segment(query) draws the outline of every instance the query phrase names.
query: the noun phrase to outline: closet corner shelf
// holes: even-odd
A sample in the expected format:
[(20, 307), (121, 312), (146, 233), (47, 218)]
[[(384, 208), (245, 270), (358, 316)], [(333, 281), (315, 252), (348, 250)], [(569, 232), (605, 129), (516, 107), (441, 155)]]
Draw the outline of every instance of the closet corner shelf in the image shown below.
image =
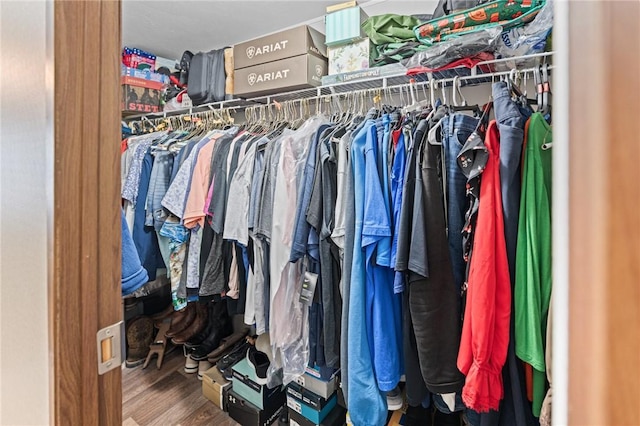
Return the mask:
[[(280, 102), (292, 100), (318, 98), (338, 94), (380, 89), (393, 89), (400, 88), (409, 84), (428, 85), (428, 81), (437, 81), (441, 85), (450, 85), (458, 78), (462, 86), (471, 86), (489, 82), (498, 77), (509, 75), (514, 69), (523, 72), (532, 71), (535, 67), (543, 63), (551, 63), (554, 51), (529, 55), (491, 60), (479, 62), (471, 68), (459, 67), (437, 72), (412, 75), (396, 74), (353, 81), (336, 83), (318, 87), (255, 97), (226, 100), (179, 110), (146, 114), (123, 115), (123, 119), (130, 120), (144, 118), (154, 118), (190, 114), (210, 110), (223, 109), (239, 110), (252, 106), (268, 105), (274, 101)], [(494, 72), (483, 72), (482, 68), (493, 68)]]

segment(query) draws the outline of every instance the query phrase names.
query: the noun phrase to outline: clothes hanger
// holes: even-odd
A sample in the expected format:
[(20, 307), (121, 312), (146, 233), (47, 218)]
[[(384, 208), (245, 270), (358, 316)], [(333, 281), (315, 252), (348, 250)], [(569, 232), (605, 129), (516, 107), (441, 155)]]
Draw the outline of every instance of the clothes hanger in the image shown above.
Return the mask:
[(344, 98), (344, 103), (343, 101), (342, 94), (338, 95), (338, 107), (340, 111), (340, 114), (337, 121), (337, 125), (343, 127), (347, 125), (347, 120), (350, 114), (349, 102), (351, 94), (347, 93)]
[(406, 105), (409, 103), (404, 99), (404, 95), (402, 86), (400, 86), (398, 87), (398, 91), (399, 105), (402, 106)]
[(421, 101), (417, 101), (414, 91), (414, 87), (415, 81), (414, 79), (410, 79), (408, 90), (409, 88), (412, 103), (401, 110), (402, 114), (405, 115), (411, 112), (416, 112), (422, 110), (431, 104), (430, 103), (429, 98)]
[(383, 90), (384, 103), (387, 105), (390, 105), (391, 103), (390, 89), (387, 87), (386, 86)]
[(536, 89), (536, 101), (537, 109), (541, 112), (543, 105), (543, 92), (544, 88), (542, 83), (542, 79), (540, 67), (539, 66), (534, 68), (533, 75), (534, 73), (534, 81)]
[(345, 95), (344, 93), (344, 98), (340, 97), (339, 99), (340, 107), (342, 111), (338, 123), (341, 125), (346, 125), (346, 119), (348, 115), (349, 115), (351, 111), (350, 104), (351, 97), (350, 93), (346, 93)]
[(548, 121), (550, 121), (551, 115), (551, 93), (549, 81), (549, 73), (548, 64), (545, 63), (541, 68), (543, 93), (542, 94), (542, 112), (545, 116), (549, 116)]
[[(515, 71), (516, 79), (514, 80), (510, 78), (508, 82), (510, 90), (510, 92), (521, 105), (527, 107), (537, 105), (537, 99), (533, 99), (527, 98), (527, 89), (528, 85), (529, 71), (522, 72), (522, 90), (519, 86), (518, 81), (518, 75), (520, 75), (520, 71), (511, 70)], [(535, 71), (534, 74), (535, 77)]]
[[(482, 112), (478, 104), (472, 105), (468, 105), (466, 99), (462, 93), (461, 88), (461, 80), (459, 76), (455, 76), (453, 80), (452, 85), (452, 90), (453, 106), (449, 106), (449, 110), (453, 112), (462, 112), (466, 111), (473, 112), (477, 117)], [(463, 99), (459, 105), (457, 95), (459, 95)]]
[(338, 106), (340, 113), (336, 125), (341, 128), (346, 128), (348, 124), (351, 120), (352, 114), (350, 107), (350, 95), (348, 92), (344, 97), (344, 101), (342, 94), (338, 95)]
[(256, 106), (251, 109), (251, 119), (252, 127), (251, 132), (257, 134), (261, 134), (260, 112), (259, 107), (260, 106)]
[[(452, 98), (454, 106), (467, 106), (467, 102), (466, 99), (463, 94), (462, 94), (460, 85), (461, 85), (460, 77), (459, 76), (455, 76), (452, 83)], [(462, 99), (461, 103), (458, 103), (458, 94)]]
[(445, 83), (444, 79), (440, 85), (441, 92), (443, 104), (445, 105), (449, 105), (449, 104), (446, 91), (446, 81)]
[[(430, 128), (428, 132), (427, 139), (428, 143), (435, 146), (442, 146), (441, 134), (442, 120), (441, 120)], [(434, 80), (430, 86), (431, 92), (431, 96), (433, 100), (433, 108), (431, 112), (425, 119), (428, 120), (436, 113), (435, 91), (438, 87), (433, 87), (438, 85), (437, 80)]]
[(236, 110), (235, 108), (227, 108), (225, 109), (226, 119), (226, 124), (225, 129), (229, 126), (233, 126), (234, 124), (234, 119), (232, 115), (231, 114), (232, 109), (235, 114)]
[(303, 121), (303, 117), (304, 113), (303, 111), (304, 107), (304, 99), (298, 100), (298, 105), (296, 109), (295, 104), (292, 104), (292, 112), (290, 121), (289, 126), (291, 129), (296, 130)]
[(355, 107), (356, 97), (354, 93), (349, 93), (346, 98), (347, 103), (344, 116), (342, 123), (344, 126), (348, 126), (353, 121), (357, 114)]
[(435, 91), (437, 87), (438, 83), (437, 80), (431, 80), (433, 81), (429, 82), (430, 96), (430, 101), (433, 108), (435, 109), (436, 101), (435, 95)]

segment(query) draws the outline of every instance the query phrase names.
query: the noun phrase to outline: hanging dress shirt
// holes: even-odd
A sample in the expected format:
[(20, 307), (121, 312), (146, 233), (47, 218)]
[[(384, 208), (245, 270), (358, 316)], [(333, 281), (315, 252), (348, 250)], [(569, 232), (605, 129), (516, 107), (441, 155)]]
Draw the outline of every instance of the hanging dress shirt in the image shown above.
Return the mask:
[(499, 134), (495, 120), (489, 123), (485, 142), (489, 156), (482, 177), (480, 192), (480, 202), (468, 280), (467, 300), (460, 348), (457, 365), (461, 372), (467, 376), (462, 396), (466, 406), (478, 412), (497, 410), (503, 397), (502, 368), (505, 362), (509, 338), (509, 325), (511, 310), (511, 291), (504, 233), (499, 166)]

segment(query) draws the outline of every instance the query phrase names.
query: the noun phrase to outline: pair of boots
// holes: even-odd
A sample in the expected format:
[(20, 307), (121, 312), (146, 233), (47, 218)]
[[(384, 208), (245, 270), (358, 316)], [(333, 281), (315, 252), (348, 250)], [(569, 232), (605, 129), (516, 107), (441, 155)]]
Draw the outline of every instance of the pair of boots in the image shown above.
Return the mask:
[(169, 329), (166, 333), (166, 337), (171, 338), (174, 344), (183, 344), (196, 334), (201, 332), (207, 324), (208, 320), (208, 306), (204, 303), (198, 302), (194, 302), (188, 304), (183, 310), (174, 312), (171, 316), (171, 325)]
[(189, 303), (186, 308), (173, 314), (170, 327), (166, 334), (176, 344), (183, 344), (190, 352), (191, 358), (197, 361), (206, 359), (208, 354), (218, 347), (222, 339), (233, 333), (231, 318), (228, 314), (225, 300), (217, 302), (197, 302)]

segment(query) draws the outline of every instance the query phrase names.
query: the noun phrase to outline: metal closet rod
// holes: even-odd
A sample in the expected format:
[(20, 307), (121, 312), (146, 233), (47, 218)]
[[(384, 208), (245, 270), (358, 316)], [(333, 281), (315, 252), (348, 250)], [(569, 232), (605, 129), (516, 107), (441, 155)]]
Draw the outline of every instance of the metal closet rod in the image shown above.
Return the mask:
[[(459, 84), (471, 80), (481, 80), (472, 85), (492, 83), (503, 77), (513, 77), (514, 73), (525, 76), (531, 75), (538, 70), (538, 66), (522, 69), (514, 69), (510, 70), (441, 79), (433, 79), (426, 81), (410, 81), (406, 83), (388, 86), (384, 84), (380, 87), (374, 87), (350, 91), (320, 94), (322, 87), (318, 87), (316, 96), (302, 96), (298, 98), (288, 98), (297, 92), (289, 92), (245, 100), (237, 100), (251, 103), (243, 105), (224, 107), (224, 103), (231, 103), (233, 100), (201, 105), (185, 110), (181, 110), (135, 116), (124, 118), (130, 122), (144, 121), (151, 119), (155, 120), (169, 117), (178, 118), (185, 116), (196, 116), (213, 111), (223, 113), (232, 113), (249, 108), (266, 108), (276, 102), (283, 103), (290, 102), (295, 103), (303, 101), (320, 101), (324, 99), (354, 97), (375, 93), (381, 94), (386, 93), (401, 92), (422, 87), (429, 88), (433, 85), (436, 88), (450, 87), (455, 83)], [(309, 89), (299, 91), (300, 94), (309, 93)], [(279, 96), (287, 96), (287, 99), (277, 100)], [(552, 70), (555, 66), (547, 65), (547, 70)], [(264, 103), (256, 101), (264, 98)], [(193, 111), (196, 107), (199, 111)]]

